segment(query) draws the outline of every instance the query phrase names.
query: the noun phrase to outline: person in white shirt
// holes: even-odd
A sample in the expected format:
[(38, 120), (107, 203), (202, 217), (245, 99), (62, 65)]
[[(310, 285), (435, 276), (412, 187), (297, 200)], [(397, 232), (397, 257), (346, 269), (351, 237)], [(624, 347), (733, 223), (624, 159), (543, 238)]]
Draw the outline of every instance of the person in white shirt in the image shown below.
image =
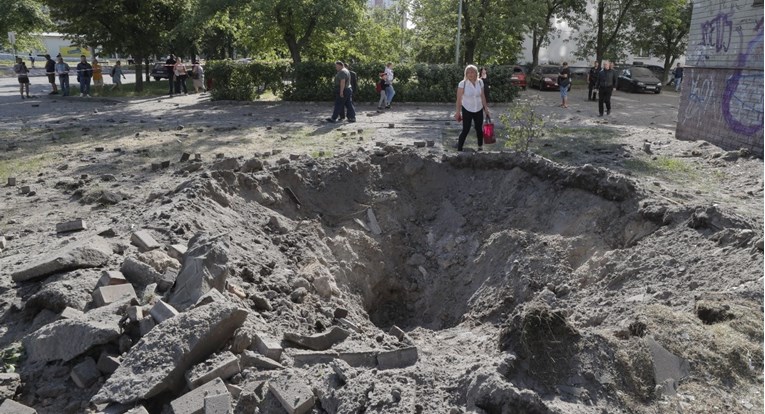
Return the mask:
[(463, 128), (458, 141), (457, 147), (458, 151), (463, 151), (463, 147), (467, 136), (473, 123), (476, 131), (478, 150), (482, 150), (483, 140), (483, 131), (484, 111), (487, 117), (490, 117), (490, 111), (487, 104), (482, 81), (478, 77), (478, 68), (473, 65), (469, 65), (465, 68), (464, 75), (464, 80), (459, 83), (457, 90), (456, 111), (454, 116), (455, 120), (463, 122)]
[(388, 62), (385, 67), (384, 72), (386, 75), (386, 85), (385, 89), (386, 99), (386, 104), (385, 109), (389, 109), (393, 98), (396, 92), (393, 86), (394, 73), (393, 72), (393, 62)]

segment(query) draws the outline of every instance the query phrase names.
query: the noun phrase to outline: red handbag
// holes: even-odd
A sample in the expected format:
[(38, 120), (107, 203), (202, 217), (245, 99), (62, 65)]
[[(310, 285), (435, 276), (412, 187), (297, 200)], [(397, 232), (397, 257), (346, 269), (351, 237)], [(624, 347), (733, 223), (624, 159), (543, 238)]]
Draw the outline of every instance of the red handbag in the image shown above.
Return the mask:
[(490, 117), (487, 116), (484, 122), (483, 127), (483, 142), (486, 144), (493, 144), (497, 141), (494, 136), (494, 125)]

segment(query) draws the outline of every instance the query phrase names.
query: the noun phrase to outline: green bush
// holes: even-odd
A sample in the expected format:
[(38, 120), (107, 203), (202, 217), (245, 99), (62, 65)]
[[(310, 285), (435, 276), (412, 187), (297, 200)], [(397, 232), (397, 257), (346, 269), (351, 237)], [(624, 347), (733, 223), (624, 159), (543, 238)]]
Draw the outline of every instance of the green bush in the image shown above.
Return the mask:
[[(333, 101), (333, 80), (336, 73), (334, 62), (305, 62), (298, 65), (291, 65), (283, 61), (272, 63), (261, 62), (239, 63), (228, 61), (209, 62), (206, 71), (207, 76), (212, 77), (215, 86), (211, 92), (214, 99), (253, 100), (265, 89), (270, 89), (278, 96), (287, 101)], [(455, 65), (439, 65), (419, 64), (409, 65), (399, 64), (394, 67), (395, 78), (396, 102), (455, 102), (457, 84), (463, 79), (464, 67)], [(375, 84), (384, 68), (384, 62), (366, 62), (352, 65), (351, 69), (357, 73), (358, 90), (354, 92), (354, 102), (378, 102), (379, 96), (375, 91)], [(510, 84), (512, 73), (512, 66), (494, 66), (488, 68), (491, 84), (491, 92), (490, 97), (492, 102), (510, 102), (518, 95), (518, 89)]]

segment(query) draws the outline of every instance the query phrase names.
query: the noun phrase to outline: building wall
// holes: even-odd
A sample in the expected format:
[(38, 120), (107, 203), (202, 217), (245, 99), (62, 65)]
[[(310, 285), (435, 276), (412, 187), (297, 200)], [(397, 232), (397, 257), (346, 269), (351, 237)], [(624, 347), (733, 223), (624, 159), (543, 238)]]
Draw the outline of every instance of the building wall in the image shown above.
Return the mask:
[(728, 150), (746, 148), (763, 157), (763, 97), (764, 91), (763, 72), (763, 0), (695, 0), (689, 44), (678, 116), (677, 138), (687, 140), (706, 140)]

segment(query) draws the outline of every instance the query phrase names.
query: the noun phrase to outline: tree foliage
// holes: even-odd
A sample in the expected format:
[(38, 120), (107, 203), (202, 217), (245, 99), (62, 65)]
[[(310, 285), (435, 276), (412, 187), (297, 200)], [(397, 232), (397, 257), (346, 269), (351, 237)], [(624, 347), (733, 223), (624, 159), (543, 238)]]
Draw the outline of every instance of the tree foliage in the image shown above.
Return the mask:
[(672, 66), (676, 59), (684, 53), (687, 47), (692, 15), (692, 3), (688, 0), (649, 0), (642, 4), (640, 8), (633, 10), (631, 18), (633, 30), (633, 42), (631, 46), (634, 52), (647, 51), (653, 55), (664, 59), (664, 79), (665, 83)]
[(539, 53), (541, 48), (550, 44), (551, 40), (559, 35), (553, 26), (556, 21), (568, 23), (570, 27), (578, 27), (580, 23), (586, 19), (586, 12), (587, 0), (524, 0), (528, 3), (525, 9), (528, 32), (531, 37), (532, 49), (532, 67), (537, 66), (539, 62)]
[(14, 46), (10, 44), (6, 35), (9, 31), (16, 33), (16, 49), (20, 51), (38, 47), (40, 43), (33, 33), (39, 32), (50, 25), (51, 21), (43, 10), (42, 5), (39, 1), (33, 0), (0, 0), (0, 31), (0, 45), (9, 49)]
[(619, 61), (624, 59), (629, 48), (628, 37), (623, 34), (630, 29), (630, 18), (633, 7), (642, 3), (635, 0), (597, 0), (595, 16), (589, 16), (583, 23), (577, 43), (578, 51), (574, 54), (580, 58), (586, 60), (595, 55), (597, 61), (608, 59), (614, 61)]

